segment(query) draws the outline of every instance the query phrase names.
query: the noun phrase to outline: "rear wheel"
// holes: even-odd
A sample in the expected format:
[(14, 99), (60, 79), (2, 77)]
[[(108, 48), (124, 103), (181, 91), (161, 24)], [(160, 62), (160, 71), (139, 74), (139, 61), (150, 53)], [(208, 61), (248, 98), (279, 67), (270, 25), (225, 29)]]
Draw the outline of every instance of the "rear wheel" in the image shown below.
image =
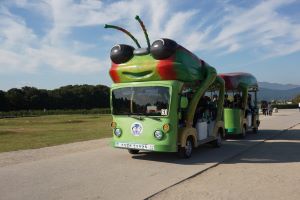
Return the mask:
[(246, 136), (246, 126), (244, 125), (242, 129), (242, 131), (240, 135), (241, 138), (245, 138)]
[(131, 154), (138, 154), (139, 152), (139, 150), (132, 149), (128, 149), (128, 152)]
[(258, 128), (253, 128), (252, 131), (255, 135), (256, 134), (258, 133)]
[(222, 138), (223, 140), (222, 136), (222, 132), (220, 129), (219, 132), (218, 132), (216, 140), (215, 139), (212, 143), (213, 147), (217, 148), (221, 147), (222, 143)]
[(185, 147), (181, 147), (181, 145), (178, 150), (178, 154), (180, 158), (190, 158), (192, 153), (193, 147), (193, 142), (191, 137), (188, 137), (186, 141), (186, 143)]

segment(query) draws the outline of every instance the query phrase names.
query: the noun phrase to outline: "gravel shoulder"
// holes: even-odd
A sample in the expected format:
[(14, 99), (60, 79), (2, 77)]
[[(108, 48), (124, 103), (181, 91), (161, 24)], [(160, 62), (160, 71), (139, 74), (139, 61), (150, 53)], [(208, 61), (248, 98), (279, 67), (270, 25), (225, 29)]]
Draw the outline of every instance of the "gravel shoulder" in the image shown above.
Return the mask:
[(27, 162), (31, 162), (56, 157), (65, 156), (65, 155), (79, 152), (83, 152), (102, 148), (108, 146), (111, 139), (109, 138), (105, 138), (107, 139), (92, 140), (86, 141), (67, 144), (54, 146), (50, 147), (46, 147), (38, 149), (23, 150), (10, 152), (0, 153), (0, 167), (1, 167), (18, 164)]

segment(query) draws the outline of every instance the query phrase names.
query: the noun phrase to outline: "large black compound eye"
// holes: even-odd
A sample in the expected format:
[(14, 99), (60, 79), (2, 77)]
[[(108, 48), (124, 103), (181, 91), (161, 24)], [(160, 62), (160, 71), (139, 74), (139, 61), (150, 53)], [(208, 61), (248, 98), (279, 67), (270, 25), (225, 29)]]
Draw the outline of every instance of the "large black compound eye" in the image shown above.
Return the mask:
[(169, 57), (175, 53), (177, 46), (178, 46), (176, 42), (170, 39), (167, 39), (164, 38), (154, 41), (152, 45), (151, 46), (150, 51), (153, 57), (158, 60), (165, 59)]
[(115, 45), (111, 50), (110, 57), (113, 62), (117, 64), (125, 63), (126, 62), (130, 60), (133, 56), (133, 54), (134, 48), (131, 46), (123, 44), (117, 44), (119, 45)]

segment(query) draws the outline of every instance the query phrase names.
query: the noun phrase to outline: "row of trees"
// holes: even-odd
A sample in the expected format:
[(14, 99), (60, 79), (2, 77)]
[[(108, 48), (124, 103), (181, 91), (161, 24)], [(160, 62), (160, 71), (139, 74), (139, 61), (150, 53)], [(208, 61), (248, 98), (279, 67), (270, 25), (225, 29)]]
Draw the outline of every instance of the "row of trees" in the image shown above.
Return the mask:
[(300, 103), (300, 94), (296, 96), (292, 101), (292, 102), (296, 104)]
[(24, 87), (20, 89), (15, 88), (11, 89), (6, 92), (0, 90), (0, 111), (30, 110), (41, 109), (81, 109), (104, 108), (109, 108), (109, 87), (101, 85), (91, 86), (93, 85), (69, 85), (52, 90), (39, 89), (32, 87)]

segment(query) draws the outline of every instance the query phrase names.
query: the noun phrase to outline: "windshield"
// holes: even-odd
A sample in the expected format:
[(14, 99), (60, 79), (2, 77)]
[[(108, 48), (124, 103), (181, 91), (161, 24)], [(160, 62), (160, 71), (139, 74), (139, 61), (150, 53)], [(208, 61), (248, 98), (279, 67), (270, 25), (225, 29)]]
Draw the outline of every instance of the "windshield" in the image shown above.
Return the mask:
[(112, 92), (112, 97), (113, 115), (143, 115), (160, 116), (164, 116), (168, 115), (169, 101), (170, 97), (169, 92), (169, 88), (161, 86), (150, 86), (146, 87), (130, 87), (115, 89)]

